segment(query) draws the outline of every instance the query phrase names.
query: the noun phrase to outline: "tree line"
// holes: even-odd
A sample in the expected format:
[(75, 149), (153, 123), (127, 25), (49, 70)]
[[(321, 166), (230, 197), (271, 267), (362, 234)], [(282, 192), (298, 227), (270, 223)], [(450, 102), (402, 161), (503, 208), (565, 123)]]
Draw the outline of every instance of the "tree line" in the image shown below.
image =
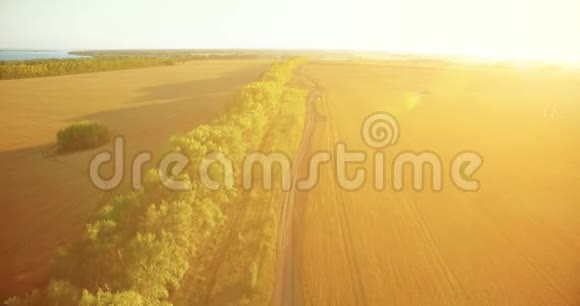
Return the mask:
[[(199, 183), (197, 169), (203, 157), (212, 152), (220, 152), (235, 162), (234, 173), (239, 173), (244, 156), (248, 151), (258, 147), (271, 122), (276, 119), (281, 102), (290, 91), (285, 86), (292, 78), (295, 70), (305, 59), (296, 58), (274, 63), (269, 71), (264, 74), (259, 81), (248, 84), (237, 95), (234, 107), (226, 114), (210, 124), (200, 126), (184, 135), (171, 137), (170, 144), (172, 149), (187, 154), (190, 158), (190, 168), (177, 179), (188, 182), (192, 189), (183, 192), (170, 191), (161, 184), (158, 169), (151, 169), (144, 178), (142, 190), (118, 194), (114, 199), (99, 209), (86, 228), (83, 240), (59, 251), (54, 261), (52, 277), (47, 286), (22, 297), (15, 297), (4, 302), (8, 305), (169, 305), (168, 300), (171, 292), (179, 286), (189, 266), (189, 258), (198, 254), (203, 246), (208, 244), (227, 221), (223, 212), (225, 207), (238, 197), (238, 189), (209, 190)], [(255, 284), (256, 266), (250, 270), (250, 283)], [(235, 185), (240, 188), (240, 181)]]
[(42, 77), (107, 71), (171, 65), (175, 64), (177, 60), (169, 57), (98, 57), (94, 58), (68, 59), (52, 59), (38, 60), (16, 61), (0, 61), (0, 79), (12, 79)]

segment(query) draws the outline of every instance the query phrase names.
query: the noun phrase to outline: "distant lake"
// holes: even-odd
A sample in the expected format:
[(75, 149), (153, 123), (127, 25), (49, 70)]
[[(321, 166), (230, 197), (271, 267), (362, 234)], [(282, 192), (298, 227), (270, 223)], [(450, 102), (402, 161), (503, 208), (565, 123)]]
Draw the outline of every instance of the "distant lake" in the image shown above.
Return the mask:
[(45, 59), (56, 59), (77, 58), (90, 57), (88, 56), (81, 56), (69, 54), (68, 51), (31, 51), (9, 50), (0, 50), (0, 61), (24, 60)]

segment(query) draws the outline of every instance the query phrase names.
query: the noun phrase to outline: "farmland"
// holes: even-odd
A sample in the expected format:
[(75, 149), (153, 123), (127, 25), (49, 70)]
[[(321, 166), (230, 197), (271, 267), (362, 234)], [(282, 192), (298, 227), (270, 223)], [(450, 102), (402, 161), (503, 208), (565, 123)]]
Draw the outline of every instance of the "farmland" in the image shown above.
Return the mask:
[[(578, 302), (578, 271), (580, 267), (579, 190), (580, 177), (577, 171), (580, 165), (576, 152), (580, 147), (580, 114), (578, 110), (580, 74), (571, 70), (493, 65), (451, 65), (443, 63), (377, 62), (315, 62), (306, 66), (302, 71), (318, 83), (323, 94), (316, 111), (317, 120), (310, 147), (310, 155), (322, 151), (333, 152), (336, 143), (343, 142), (349, 150), (363, 150), (369, 157), (376, 151), (361, 140), (361, 124), (369, 114), (379, 111), (391, 113), (397, 120), (400, 128), (399, 141), (385, 150), (388, 161), (403, 151), (419, 152), (429, 150), (438, 154), (444, 166), (443, 191), (431, 191), (429, 179), (423, 191), (413, 191), (408, 174), (403, 191), (394, 191), (390, 180), (383, 191), (374, 190), (371, 178), (355, 191), (342, 190), (337, 182), (335, 168), (329, 164), (321, 165), (319, 182), (310, 190), (297, 192), (296, 197), (293, 247), (283, 251), (294, 258), (293, 268), (298, 280), (291, 284), (281, 284), (289, 293), (280, 301), (282, 305), (571, 305)], [(449, 163), (457, 153), (464, 150), (475, 151), (483, 157), (484, 163), (474, 177), (481, 183), (478, 192), (465, 192), (455, 187), (448, 176)], [(370, 158), (365, 163), (353, 164), (347, 168), (347, 175), (353, 178), (356, 168), (373, 169)], [(393, 166), (386, 162), (387, 174)]]
[(96, 208), (109, 201), (114, 192), (102, 192), (90, 184), (87, 172), (90, 158), (100, 150), (111, 149), (111, 144), (97, 149), (61, 155), (55, 148), (56, 133), (63, 127), (80, 120), (96, 120), (103, 123), (117, 135), (124, 135), (126, 142), (126, 163), (138, 152), (149, 151), (158, 159), (167, 146), (170, 136), (182, 133), (210, 121), (230, 108), (235, 92), (247, 83), (257, 79), (269, 67), (270, 61), (260, 60), (212, 60), (187, 63), (173, 66), (41, 78), (0, 81), (0, 107), (2, 136), (0, 140), (0, 169), (2, 173), (0, 195), (2, 202), (0, 213), (5, 219), (0, 228), (1, 242), (0, 295), (5, 297), (26, 292), (46, 281), (50, 268), (49, 264), (58, 248), (79, 239)]
[[(580, 214), (576, 150), (580, 149), (579, 71), (549, 66), (520, 67), (504, 64), (479, 64), (427, 59), (367, 60), (322, 60), (273, 62), (259, 59), (209, 59), (168, 66), (52, 77), (0, 81), (0, 109), (4, 117), (0, 143), (2, 215), (7, 219), (0, 227), (2, 237), (1, 296), (17, 295), (29, 305), (49, 304), (224, 305), (569, 305), (578, 302), (579, 237), (578, 218)], [(125, 169), (136, 154), (146, 151), (154, 154), (147, 168), (156, 168), (157, 160), (170, 150), (186, 154), (193, 163), (185, 179), (193, 188), (185, 192), (168, 192), (156, 179), (159, 173), (148, 171), (142, 191), (129, 191), (129, 177), (115, 191), (100, 191), (90, 183), (87, 170), (91, 158), (99, 151), (113, 148), (110, 142), (98, 148), (59, 151), (55, 143), (58, 132), (71, 125), (82, 131), (97, 126), (126, 139)], [(281, 172), (274, 169), (274, 190), (264, 190), (260, 185), (265, 179), (256, 168), (250, 171), (255, 185), (241, 189), (241, 177), (235, 177), (235, 190), (206, 190), (200, 187), (200, 174), (194, 170), (204, 156), (217, 151), (233, 159), (235, 174), (240, 174), (242, 160), (251, 152), (280, 153), (292, 160), (292, 189), (281, 191)], [(424, 168), (424, 189), (414, 190), (410, 168), (403, 168), (402, 191), (394, 187), (394, 160), (403, 152), (430, 152), (437, 155), (442, 167), (442, 190), (432, 190), (434, 168)], [(399, 127), (398, 139), (385, 149), (371, 147), (361, 131), (364, 120), (376, 112), (392, 114)], [(476, 152), (484, 162), (473, 176), (480, 184), (476, 191), (462, 190), (452, 179), (451, 163), (462, 152)], [(346, 165), (346, 177), (352, 178), (363, 168), (367, 177), (357, 189), (343, 189), (336, 164), (338, 144), (367, 156), (364, 161)], [(313, 188), (296, 188), (297, 181), (312, 174), (309, 159), (327, 151), (332, 159), (320, 166)], [(374, 186), (376, 152), (385, 152), (383, 189)]]

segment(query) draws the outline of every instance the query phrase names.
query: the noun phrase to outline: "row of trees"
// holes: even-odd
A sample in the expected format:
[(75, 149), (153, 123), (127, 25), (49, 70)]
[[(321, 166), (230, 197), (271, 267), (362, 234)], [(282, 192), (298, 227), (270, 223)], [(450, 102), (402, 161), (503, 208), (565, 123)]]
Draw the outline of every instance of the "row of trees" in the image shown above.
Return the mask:
[(116, 70), (151, 67), (169, 65), (173, 65), (177, 60), (167, 57), (97, 57), (95, 58), (67, 59), (52, 59), (24, 61), (8, 61), (0, 62), (0, 79), (14, 79), (53, 76)]
[(100, 209), (92, 222), (87, 225), (85, 237), (81, 242), (59, 252), (55, 261), (53, 279), (47, 287), (21, 298), (13, 298), (7, 301), (7, 305), (167, 305), (170, 291), (178, 287), (189, 266), (189, 259), (211, 240), (226, 221), (222, 212), (224, 207), (237, 197), (236, 190), (209, 190), (198, 183), (196, 170), (204, 155), (219, 151), (240, 165), (246, 152), (257, 147), (267, 129), (268, 123), (274, 120), (285, 91), (285, 84), (292, 78), (294, 70), (302, 63), (303, 59), (291, 59), (274, 65), (260, 80), (244, 87), (239, 94), (232, 111), (208, 125), (203, 125), (184, 135), (171, 138), (171, 145), (174, 150), (187, 153), (191, 161), (188, 173), (178, 178), (188, 181), (192, 188), (182, 192), (170, 191), (161, 185), (158, 172), (155, 168), (146, 175), (142, 190), (119, 195)]
[(73, 55), (97, 57), (118, 57), (122, 56), (137, 57), (169, 57), (177, 61), (198, 60), (221, 59), (247, 59), (272, 58), (276, 55), (257, 50), (250, 50), (246, 51), (238, 50), (222, 50), (178, 49), (156, 50), (150, 50), (144, 49), (142, 50), (99, 50), (77, 51), (68, 52)]
[[(279, 167), (273, 169), (273, 189), (265, 193), (261, 188), (263, 176), (258, 170), (253, 173), (253, 179), (257, 180), (251, 189), (241, 194), (235, 206), (236, 226), (229, 231), (235, 233), (235, 239), (230, 239), (224, 242), (225, 253), (217, 268), (208, 297), (200, 301), (190, 300), (190, 305), (220, 304), (226, 298), (230, 305), (266, 305), (270, 302), (271, 294), (274, 289), (277, 257), (276, 252), (277, 248), (280, 205), (284, 196), (281, 186), (283, 173)], [(305, 99), (307, 90), (286, 86), (275, 120), (269, 123), (266, 134), (261, 141), (260, 150), (264, 152), (278, 152), (291, 156), (295, 155), (302, 140), (304, 121), (307, 107)], [(228, 210), (228, 216), (233, 213)]]

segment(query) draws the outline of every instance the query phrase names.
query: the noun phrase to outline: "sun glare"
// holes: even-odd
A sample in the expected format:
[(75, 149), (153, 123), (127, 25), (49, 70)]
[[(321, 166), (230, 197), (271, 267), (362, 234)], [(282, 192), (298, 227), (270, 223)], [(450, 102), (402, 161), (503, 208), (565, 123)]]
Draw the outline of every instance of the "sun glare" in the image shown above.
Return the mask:
[[(213, 1), (201, 4), (194, 1), (176, 0), (169, 6), (163, 7), (152, 1), (127, 0), (122, 2), (108, 0), (89, 3), (83, 6), (75, 5), (72, 0), (63, 0), (71, 4), (55, 6), (43, 1), (37, 1), (35, 11), (13, 0), (0, 2), (0, 47), (32, 49), (120, 49), (215, 48), (292, 49), (330, 49), (371, 50), (400, 53), (435, 55), (468, 56), (490, 61), (508, 60), (580, 63), (580, 43), (577, 32), (580, 27), (580, 0), (540, 0), (536, 1), (508, 0), (469, 1), (451, 0), (430, 1), (420, 0), (399, 0), (321, 1), (297, 0), (290, 3), (276, 3), (264, 0), (248, 0), (242, 4), (225, 0)], [(75, 32), (70, 31), (70, 24), (75, 24)]]

